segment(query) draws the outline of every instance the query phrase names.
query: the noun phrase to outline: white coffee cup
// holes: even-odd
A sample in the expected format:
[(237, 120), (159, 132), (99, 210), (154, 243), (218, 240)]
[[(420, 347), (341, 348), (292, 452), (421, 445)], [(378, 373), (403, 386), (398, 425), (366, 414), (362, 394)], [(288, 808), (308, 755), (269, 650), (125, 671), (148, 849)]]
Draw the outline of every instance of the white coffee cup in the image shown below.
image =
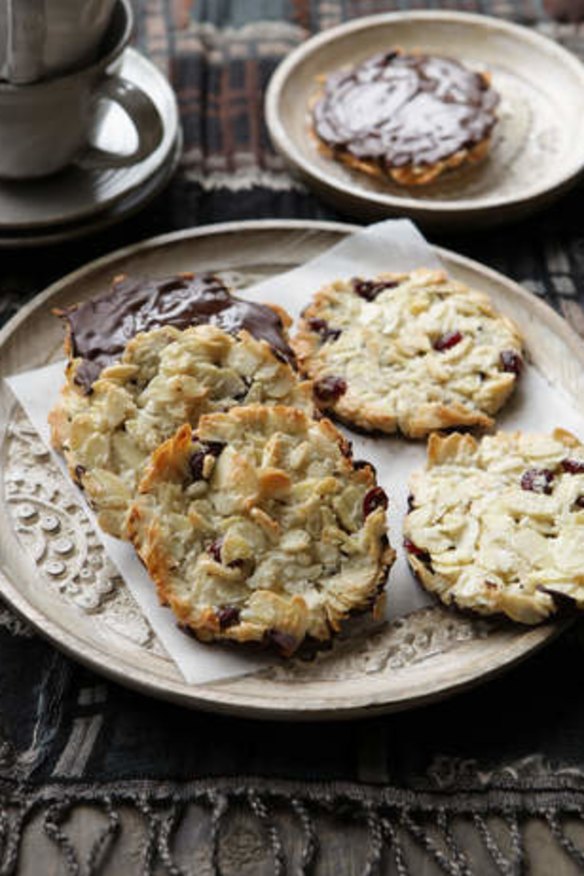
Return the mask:
[[(101, 56), (92, 64), (67, 75), (27, 85), (0, 84), (0, 177), (7, 179), (26, 179), (50, 175), (75, 161), (86, 167), (118, 167), (132, 164), (148, 156), (161, 142), (163, 134), (162, 122), (155, 106), (148, 96), (136, 86), (116, 74), (112, 68), (130, 40), (133, 22), (130, 0), (116, 0), (112, 18), (102, 45)], [(104, 98), (120, 105), (134, 124), (138, 137), (137, 149), (130, 155), (119, 155), (90, 146), (99, 124), (101, 102)]]
[(16, 84), (30, 83), (71, 71), (80, 66), (87, 66), (95, 60), (112, 15), (116, 0), (0, 0), (0, 79)]

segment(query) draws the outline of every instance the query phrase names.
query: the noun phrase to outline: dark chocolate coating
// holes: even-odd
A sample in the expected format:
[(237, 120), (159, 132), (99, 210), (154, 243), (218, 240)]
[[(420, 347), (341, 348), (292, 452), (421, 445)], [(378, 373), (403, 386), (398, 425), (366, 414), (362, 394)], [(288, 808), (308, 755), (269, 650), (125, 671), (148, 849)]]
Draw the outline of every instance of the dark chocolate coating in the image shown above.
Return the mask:
[(146, 332), (167, 325), (182, 329), (195, 325), (210, 323), (232, 334), (244, 329), (256, 338), (265, 340), (280, 357), (294, 364), (294, 355), (285, 339), (282, 322), (278, 314), (266, 305), (245, 301), (232, 295), (219, 277), (211, 273), (195, 275), (186, 274), (164, 279), (136, 279), (126, 278), (114, 283), (113, 290), (105, 295), (70, 308), (63, 315), (69, 326), (72, 357), (83, 359), (76, 369), (75, 381), (87, 394), (103, 368), (120, 358), (128, 341), (140, 332)]
[(371, 57), (350, 70), (337, 72), (327, 78), (323, 95), (313, 109), (314, 128), (318, 136), (330, 147), (343, 150), (358, 159), (376, 161), (385, 169), (433, 164), (454, 154), (461, 149), (474, 146), (489, 136), (496, 121), (494, 110), (498, 102), (498, 96), (483, 77), (466, 69), (462, 64), (447, 58), (394, 52)]

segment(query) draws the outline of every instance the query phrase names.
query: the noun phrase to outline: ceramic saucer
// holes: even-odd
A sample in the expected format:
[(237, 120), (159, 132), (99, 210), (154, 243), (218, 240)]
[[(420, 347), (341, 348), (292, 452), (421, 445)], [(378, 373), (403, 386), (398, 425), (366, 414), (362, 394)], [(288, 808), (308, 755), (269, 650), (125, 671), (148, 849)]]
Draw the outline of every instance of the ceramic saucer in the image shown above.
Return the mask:
[(171, 152), (163, 166), (142, 186), (138, 188), (89, 220), (63, 225), (57, 224), (53, 229), (47, 228), (13, 233), (3, 232), (0, 228), (0, 249), (18, 249), (57, 244), (83, 237), (105, 229), (129, 217), (142, 209), (164, 189), (175, 172), (182, 154), (182, 133), (179, 128)]
[[(371, 220), (394, 215), (408, 215), (420, 224), (442, 230), (464, 230), (521, 218), (550, 203), (578, 180), (584, 169), (584, 65), (560, 45), (527, 28), (492, 17), (458, 12), (429, 10), (416, 12), (393, 12), (357, 19), (313, 37), (289, 54), (273, 75), (266, 96), (266, 120), (273, 143), (295, 173), (312, 189), (347, 215)], [(501, 96), (492, 147), (486, 161), (441, 176), (432, 184), (410, 188), (354, 171), (320, 153), (310, 131), (309, 106), (319, 87), (317, 78), (394, 47), (456, 58), (472, 69), (491, 71), (493, 86)]]
[[(153, 101), (163, 122), (164, 133), (161, 143), (153, 153), (145, 159), (127, 167), (92, 170), (74, 165), (51, 177), (23, 182), (0, 181), (0, 237), (9, 239), (22, 232), (23, 240), (33, 232), (51, 238), (62, 233), (70, 237), (72, 232), (80, 229), (79, 222), (84, 222), (84, 233), (93, 230), (87, 220), (100, 214), (105, 222), (116, 221), (141, 205), (153, 187), (158, 190), (154, 181), (161, 176), (169, 177), (164, 172), (175, 159), (179, 122), (176, 98), (167, 80), (151, 62), (133, 49), (127, 49), (116, 72), (145, 91)], [(110, 103), (105, 104), (97, 144), (102, 148), (121, 153), (131, 152), (135, 147), (136, 134), (132, 124), (121, 108)], [(63, 226), (59, 232), (54, 226)]]

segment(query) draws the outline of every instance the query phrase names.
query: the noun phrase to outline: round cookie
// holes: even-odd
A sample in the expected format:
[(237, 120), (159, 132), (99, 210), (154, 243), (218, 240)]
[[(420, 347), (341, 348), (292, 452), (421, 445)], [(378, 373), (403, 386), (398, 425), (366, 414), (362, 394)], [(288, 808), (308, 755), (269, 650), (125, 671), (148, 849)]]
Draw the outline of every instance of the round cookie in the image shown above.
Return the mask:
[(120, 360), (103, 368), (89, 395), (81, 394), (69, 380), (63, 388), (58, 402), (49, 417), (53, 445), (65, 455), (72, 477), (83, 487), (96, 510), (101, 528), (114, 535), (119, 535), (122, 521), (149, 454), (186, 422), (195, 427), (202, 413), (224, 411), (237, 404), (261, 402), (267, 404), (283, 403), (313, 410), (310, 383), (300, 381), (290, 365), (275, 355), (269, 345), (244, 332), (235, 337), (212, 325), (202, 325), (182, 330), (170, 326), (139, 334), (128, 343)]
[(486, 615), (503, 614), (516, 621), (531, 625), (542, 621), (566, 605), (584, 608), (584, 445), (568, 433), (558, 429), (552, 435), (503, 433), (483, 437), (479, 443), (471, 435), (430, 436), (427, 469), (414, 474), (411, 480), (410, 510), (404, 524), (405, 545), (411, 567), (425, 588), (437, 595), (443, 602)]
[(311, 109), (314, 135), (322, 152), (358, 171), (406, 186), (427, 185), (443, 173), (466, 163), (474, 164), (484, 159), (489, 150), (492, 132), (497, 120), (495, 110), (499, 100), (497, 92), (491, 87), (489, 73), (474, 73), (454, 59), (395, 50), (370, 57), (352, 68), (337, 71), (325, 78)]
[(55, 312), (66, 324), (65, 351), (68, 356), (67, 377), (73, 389), (84, 394), (91, 394), (93, 384), (104, 368), (118, 361), (127, 345), (137, 334), (168, 326), (181, 329), (203, 324), (212, 324), (232, 334), (245, 330), (258, 340), (265, 340), (277, 355), (294, 365), (294, 356), (287, 339), (287, 328), (292, 320), (280, 307), (252, 302), (236, 297), (220, 276), (210, 272), (185, 273), (163, 278), (130, 277), (123, 275), (114, 278), (111, 289), (102, 295)]
[(289, 407), (252, 405), (202, 417), (195, 433), (186, 425), (154, 453), (127, 518), (127, 535), (133, 543), (155, 583), (162, 602), (172, 608), (180, 623), (202, 641), (223, 640), (269, 644), (288, 657), (306, 640), (327, 641), (349, 615), (377, 605), (394, 557), (387, 540), (385, 513), (388, 498), (376, 482), (371, 466), (353, 465), (348, 444), (328, 419), (314, 420), (301, 411)]
[(422, 269), (406, 274), (384, 274), (372, 279), (355, 278), (347, 281), (337, 281), (319, 291), (303, 315), (298, 334), (292, 341), (301, 371), (315, 380), (315, 402), (342, 420), (367, 431), (400, 432), (411, 438), (423, 437), (433, 430), (464, 426), (487, 428), (493, 425), (493, 416), (510, 396), (522, 367), (521, 338), (515, 326), (505, 317), (495, 311), (488, 296), (451, 279), (443, 271)]

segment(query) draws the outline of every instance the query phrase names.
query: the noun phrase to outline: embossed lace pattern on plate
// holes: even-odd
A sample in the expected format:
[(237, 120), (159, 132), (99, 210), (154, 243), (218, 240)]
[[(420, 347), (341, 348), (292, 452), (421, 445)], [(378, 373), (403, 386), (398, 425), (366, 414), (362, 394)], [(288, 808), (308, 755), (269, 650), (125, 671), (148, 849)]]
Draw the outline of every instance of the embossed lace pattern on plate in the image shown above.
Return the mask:
[(150, 627), (104, 550), (85, 511), (23, 412), (17, 409), (8, 429), (4, 490), (8, 508), (19, 543), (38, 569), (43, 584), (84, 613), (97, 616), (111, 630), (141, 647), (163, 653), (157, 644)]
[(400, 670), (437, 656), (474, 639), (484, 639), (500, 626), (496, 621), (470, 618), (452, 613), (438, 606), (421, 610), (396, 620), (372, 632), (363, 631), (351, 636), (340, 636), (331, 650), (319, 653), (312, 662), (308, 663), (298, 660), (265, 669), (265, 677), (291, 682), (304, 681), (309, 675), (310, 681), (336, 681), (360, 678), (366, 676), (393, 674)]

